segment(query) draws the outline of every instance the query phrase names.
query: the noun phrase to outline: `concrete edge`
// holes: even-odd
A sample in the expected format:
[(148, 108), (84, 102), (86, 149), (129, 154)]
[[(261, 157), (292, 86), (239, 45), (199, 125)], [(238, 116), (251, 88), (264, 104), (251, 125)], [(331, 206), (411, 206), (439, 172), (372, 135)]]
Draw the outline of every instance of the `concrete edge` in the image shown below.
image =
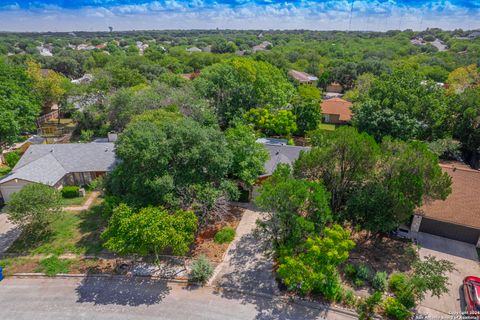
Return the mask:
[(308, 301), (299, 297), (288, 297), (260, 292), (250, 291), (240, 289), (232, 287), (224, 287), (214, 286), (215, 289), (226, 291), (232, 291), (247, 295), (251, 295), (271, 299), (278, 298), (284, 301), (284, 302), (291, 303), (307, 307), (313, 309), (328, 311), (331, 311), (344, 314), (353, 317), (354, 319), (358, 319), (358, 315), (355, 311), (348, 309), (329, 305), (320, 302)]
[(65, 278), (107, 278), (114, 279), (131, 278), (129, 279), (135, 278), (156, 280), (160, 280), (168, 282), (177, 283), (183, 283), (185, 284), (200, 285), (195, 283), (189, 283), (187, 279), (173, 279), (155, 276), (141, 275), (128, 275), (102, 274), (58, 274), (53, 276), (49, 276), (44, 273), (16, 273), (4, 278), (56, 278), (60, 279)]

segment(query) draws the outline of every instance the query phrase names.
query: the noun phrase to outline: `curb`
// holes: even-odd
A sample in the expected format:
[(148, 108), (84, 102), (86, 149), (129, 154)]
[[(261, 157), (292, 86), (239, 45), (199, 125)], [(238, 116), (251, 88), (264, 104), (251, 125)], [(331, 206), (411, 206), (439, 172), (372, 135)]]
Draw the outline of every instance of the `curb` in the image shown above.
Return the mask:
[(160, 280), (173, 283), (181, 283), (186, 284), (188, 283), (194, 285), (199, 285), (194, 283), (190, 283), (185, 279), (172, 279), (161, 277), (156, 276), (140, 275), (132, 275), (128, 276), (124, 275), (104, 274), (58, 274), (53, 276), (49, 276), (44, 273), (15, 273), (7, 278), (44, 278), (53, 279), (58, 278), (56, 279), (71, 278), (96, 278), (119, 279), (126, 279), (124, 278), (133, 279), (138, 278), (143, 279)]
[(271, 299), (278, 298), (282, 300), (287, 303), (295, 304), (307, 307), (313, 309), (325, 311), (331, 311), (343, 314), (351, 317), (358, 320), (358, 314), (352, 310), (346, 309), (341, 308), (328, 305), (319, 302), (309, 301), (296, 297), (289, 297), (261, 292), (257, 292), (244, 290), (232, 287), (224, 287), (214, 286), (214, 288), (224, 291), (232, 291), (240, 293), (245, 295), (256, 296)]

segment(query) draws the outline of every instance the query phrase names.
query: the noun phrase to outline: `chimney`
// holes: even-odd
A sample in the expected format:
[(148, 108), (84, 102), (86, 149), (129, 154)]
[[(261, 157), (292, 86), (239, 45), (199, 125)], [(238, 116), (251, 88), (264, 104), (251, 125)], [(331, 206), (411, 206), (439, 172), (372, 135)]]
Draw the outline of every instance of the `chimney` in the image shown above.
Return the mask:
[(108, 135), (108, 142), (116, 142), (118, 137), (118, 134), (117, 133), (112, 131), (113, 132), (109, 132)]

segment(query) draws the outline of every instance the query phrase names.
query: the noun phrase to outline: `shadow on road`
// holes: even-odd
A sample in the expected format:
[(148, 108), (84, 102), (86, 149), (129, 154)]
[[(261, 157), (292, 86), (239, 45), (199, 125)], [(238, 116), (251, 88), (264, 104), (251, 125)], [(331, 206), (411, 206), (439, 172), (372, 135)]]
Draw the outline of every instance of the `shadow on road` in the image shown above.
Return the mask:
[(165, 281), (152, 280), (148, 278), (118, 278), (112, 279), (96, 277), (86, 277), (76, 289), (78, 303), (93, 303), (99, 305), (107, 305), (111, 304), (128, 306), (151, 305), (161, 302), (169, 293), (170, 289)]

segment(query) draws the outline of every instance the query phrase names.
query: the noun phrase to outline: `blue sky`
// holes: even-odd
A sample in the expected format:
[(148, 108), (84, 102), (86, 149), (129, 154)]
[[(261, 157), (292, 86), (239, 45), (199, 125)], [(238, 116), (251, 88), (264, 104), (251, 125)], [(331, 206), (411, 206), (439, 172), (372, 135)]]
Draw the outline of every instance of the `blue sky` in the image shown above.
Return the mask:
[(116, 30), (147, 29), (188, 29), (192, 28), (203, 29), (217, 28), (242, 29), (298, 29), (329, 30), (382, 30), (411, 28), (417, 30), (429, 27), (475, 29), (480, 27), (480, 0), (301, 0), (291, 1), (269, 0), (196, 0), (190, 1), (176, 0), (23, 0), (0, 0), (0, 31), (40, 31), (107, 30), (110, 25)]

